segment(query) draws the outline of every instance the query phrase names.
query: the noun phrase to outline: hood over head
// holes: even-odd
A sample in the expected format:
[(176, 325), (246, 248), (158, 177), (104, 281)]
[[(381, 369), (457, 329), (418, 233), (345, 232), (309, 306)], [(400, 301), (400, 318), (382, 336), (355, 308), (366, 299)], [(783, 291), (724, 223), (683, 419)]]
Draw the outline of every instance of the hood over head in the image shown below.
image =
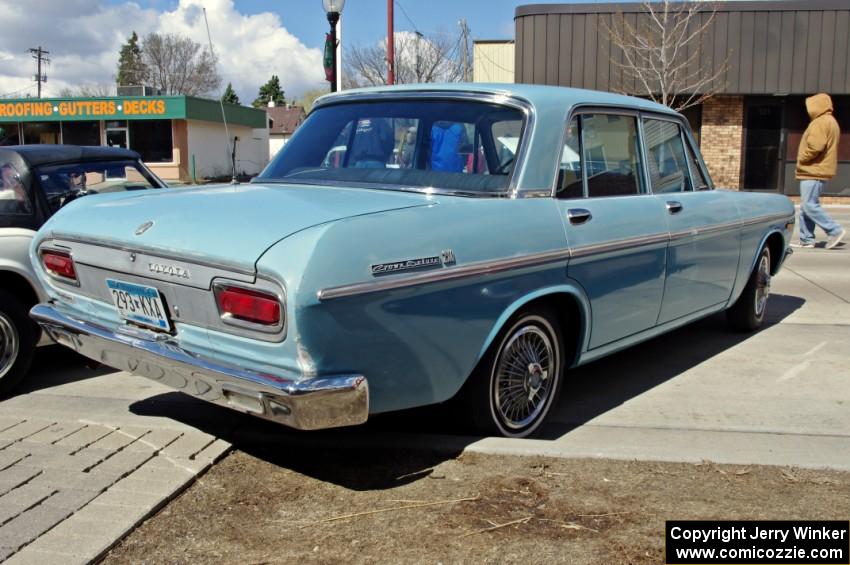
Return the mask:
[(832, 113), (833, 109), (832, 101), (829, 95), (824, 93), (819, 93), (810, 97), (806, 98), (805, 102), (807, 111), (812, 120), (826, 113)]

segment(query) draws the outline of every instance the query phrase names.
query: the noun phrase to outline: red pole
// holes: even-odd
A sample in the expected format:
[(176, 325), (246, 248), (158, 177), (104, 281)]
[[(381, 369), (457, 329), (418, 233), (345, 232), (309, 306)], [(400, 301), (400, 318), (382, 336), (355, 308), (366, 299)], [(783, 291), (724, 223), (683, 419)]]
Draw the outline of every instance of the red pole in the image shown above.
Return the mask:
[(394, 0), (387, 0), (388, 24), (387, 49), (387, 53), (388, 75), (387, 84), (392, 86), (395, 82), (394, 63)]

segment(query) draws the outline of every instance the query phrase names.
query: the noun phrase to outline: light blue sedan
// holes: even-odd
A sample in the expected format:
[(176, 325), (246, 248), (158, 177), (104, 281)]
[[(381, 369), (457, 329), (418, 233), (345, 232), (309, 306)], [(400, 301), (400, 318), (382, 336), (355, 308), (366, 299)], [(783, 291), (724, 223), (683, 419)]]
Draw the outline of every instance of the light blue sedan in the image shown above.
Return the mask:
[(156, 380), (206, 400), (304, 430), (361, 424), (372, 414), (456, 400), (481, 431), (515, 437), (530, 436), (546, 418), (570, 369), (722, 310), (735, 330), (757, 330), (764, 319), (771, 280), (786, 259), (795, 210), (785, 196), (715, 190), (686, 121), (668, 108), (643, 100), (605, 93), (541, 86), (464, 84), (448, 86), (425, 85), (358, 90), (324, 97), (274, 161), (249, 185), (205, 187), (165, 193), (93, 195), (68, 205), (41, 229), (30, 251), (51, 300), (33, 308), (32, 315), (56, 341), (102, 363)]

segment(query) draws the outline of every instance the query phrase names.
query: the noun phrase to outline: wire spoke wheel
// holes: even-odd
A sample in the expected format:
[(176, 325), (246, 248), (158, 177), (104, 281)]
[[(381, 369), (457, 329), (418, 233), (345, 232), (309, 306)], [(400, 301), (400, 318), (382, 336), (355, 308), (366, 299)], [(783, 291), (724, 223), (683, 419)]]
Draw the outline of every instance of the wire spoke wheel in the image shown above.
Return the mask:
[(18, 357), (20, 346), (19, 336), (13, 322), (9, 319), (5, 313), (0, 312), (0, 379), (6, 375), (14, 365)]
[(493, 415), (505, 435), (524, 436), (531, 432), (544, 418), (552, 402), (558, 383), (560, 367), (560, 345), (556, 331), (545, 317), (529, 315), (523, 318), (511, 328), (504, 339), (494, 362), (491, 377), (491, 407)]
[(755, 304), (754, 304), (756, 316), (760, 318), (764, 313), (770, 290), (771, 279), (770, 270), (770, 259), (769, 254), (763, 254), (760, 258), (757, 270), (756, 281)]

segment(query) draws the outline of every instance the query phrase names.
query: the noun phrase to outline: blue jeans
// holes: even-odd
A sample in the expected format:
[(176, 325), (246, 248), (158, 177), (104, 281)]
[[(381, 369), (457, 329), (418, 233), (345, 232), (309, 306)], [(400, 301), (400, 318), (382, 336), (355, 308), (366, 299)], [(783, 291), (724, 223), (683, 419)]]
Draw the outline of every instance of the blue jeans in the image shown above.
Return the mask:
[(814, 243), (815, 238), (814, 231), (816, 224), (830, 236), (837, 234), (842, 230), (841, 226), (830, 217), (820, 206), (819, 199), (822, 190), (827, 182), (820, 180), (801, 180), (800, 187), (801, 208), (800, 213), (800, 243)]

